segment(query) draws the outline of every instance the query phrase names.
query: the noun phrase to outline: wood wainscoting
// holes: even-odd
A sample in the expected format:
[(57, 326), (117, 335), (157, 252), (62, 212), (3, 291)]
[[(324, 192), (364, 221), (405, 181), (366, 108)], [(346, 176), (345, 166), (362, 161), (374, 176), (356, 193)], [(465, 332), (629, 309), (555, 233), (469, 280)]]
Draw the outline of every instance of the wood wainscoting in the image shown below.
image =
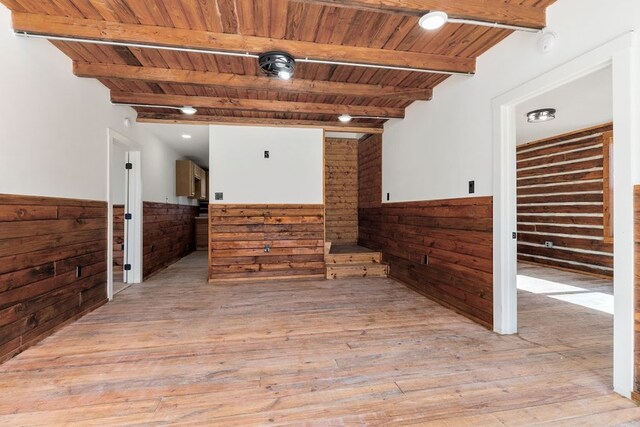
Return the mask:
[(107, 302), (107, 202), (17, 195), (0, 195), (0, 361), (4, 361), (51, 334), (62, 325)]
[(210, 240), (209, 265), (209, 281), (213, 283), (246, 280), (277, 278), (324, 278), (324, 205), (223, 205), (211, 204), (209, 208)]
[[(611, 210), (612, 187), (609, 178), (611, 171), (609, 167), (613, 125), (609, 124), (517, 146), (518, 260), (551, 266), (608, 276), (613, 276), (613, 238), (611, 222)], [(546, 247), (545, 242), (551, 242), (553, 247)]]
[(363, 208), (359, 210), (359, 242), (363, 246), (383, 252), (383, 261), (390, 265), (389, 275), (421, 293), (491, 329), (493, 323), (492, 208), (492, 197), (384, 204), (377, 208)]
[(198, 214), (199, 206), (147, 202), (143, 202), (143, 275), (145, 279), (151, 275), (177, 261), (195, 250), (195, 219)]
[(357, 244), (358, 222), (358, 141), (354, 139), (325, 138), (325, 205), (326, 239), (334, 245), (353, 245)]

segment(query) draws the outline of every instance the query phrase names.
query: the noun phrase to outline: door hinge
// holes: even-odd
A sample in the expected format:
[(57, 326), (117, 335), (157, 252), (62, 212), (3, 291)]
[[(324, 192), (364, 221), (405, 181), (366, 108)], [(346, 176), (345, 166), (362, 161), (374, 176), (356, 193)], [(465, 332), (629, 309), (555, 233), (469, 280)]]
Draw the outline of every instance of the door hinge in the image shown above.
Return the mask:
[(130, 213), (125, 213), (125, 220), (132, 220), (132, 214)]
[(124, 264), (124, 270), (126, 271), (130, 271), (132, 268), (131, 264)]
[(127, 170), (131, 170), (133, 166), (133, 164), (129, 162), (125, 163), (125, 169)]

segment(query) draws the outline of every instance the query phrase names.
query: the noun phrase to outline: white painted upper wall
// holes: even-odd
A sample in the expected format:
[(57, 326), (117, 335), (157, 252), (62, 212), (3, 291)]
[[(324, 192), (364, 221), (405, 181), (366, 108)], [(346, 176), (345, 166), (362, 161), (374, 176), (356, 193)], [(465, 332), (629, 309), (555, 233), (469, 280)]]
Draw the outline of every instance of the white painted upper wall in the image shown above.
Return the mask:
[[(548, 92), (519, 104), (516, 108), (516, 134), (517, 144), (523, 144), (603, 124), (613, 122), (613, 94), (612, 67), (607, 67), (599, 71), (593, 73)], [(557, 110), (556, 119), (550, 121), (538, 123), (528, 123), (527, 112), (543, 108), (553, 108)]]
[(607, 2), (596, 0), (559, 0), (548, 9), (548, 30), (558, 34), (558, 41), (554, 51), (543, 55), (537, 49), (538, 34), (515, 33), (479, 58), (476, 75), (472, 77), (451, 77), (435, 89), (433, 100), (416, 102), (408, 108), (405, 120), (391, 120), (386, 124), (383, 139), (383, 194), (389, 192), (391, 201), (433, 200), (451, 198), (468, 197), (468, 181), (476, 180), (476, 196), (492, 196), (492, 152), (493, 134), (492, 99), (568, 61), (594, 49), (632, 30), (640, 31), (640, 0), (619, 0)]
[[(323, 129), (282, 128), (239, 126), (210, 126), (210, 203), (231, 204), (323, 204)], [(214, 196), (215, 192), (222, 192), (225, 198), (221, 201), (216, 201)], [(269, 151), (269, 159), (264, 158), (264, 151)]]
[[(102, 200), (107, 200), (108, 154), (107, 129), (111, 128), (137, 143), (142, 151), (143, 167), (143, 200), (189, 204), (189, 200), (175, 198), (175, 160), (182, 157), (135, 124), (135, 113), (132, 108), (115, 106), (110, 103), (108, 90), (96, 80), (78, 78), (73, 75), (71, 60), (46, 40), (18, 38), (12, 34), (9, 10), (0, 4), (0, 120), (0, 193)], [(123, 121), (128, 116), (134, 123), (131, 128), (126, 128)]]

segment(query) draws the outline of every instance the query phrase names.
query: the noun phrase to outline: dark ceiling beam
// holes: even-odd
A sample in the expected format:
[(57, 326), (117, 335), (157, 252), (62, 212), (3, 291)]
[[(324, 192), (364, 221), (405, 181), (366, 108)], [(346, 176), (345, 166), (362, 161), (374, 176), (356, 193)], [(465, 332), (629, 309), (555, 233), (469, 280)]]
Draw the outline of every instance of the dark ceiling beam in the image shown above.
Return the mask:
[(459, 19), (476, 20), (537, 29), (543, 29), (546, 24), (546, 12), (545, 8), (508, 3), (502, 0), (376, 0), (294, 0), (298, 2), (319, 4), (326, 6), (342, 7), (368, 11), (382, 12), (415, 16), (420, 16), (430, 11), (439, 11), (446, 12), (450, 17)]
[(326, 95), (352, 97), (388, 98), (413, 101), (418, 100), (430, 100), (432, 96), (432, 89), (406, 88), (390, 86), (360, 84), (337, 82), (294, 79), (288, 81), (260, 76), (238, 75), (227, 73), (146, 67), (107, 64), (85, 63), (74, 63), (74, 74), (79, 77), (134, 80), (149, 82), (205, 86), (227, 88), (243, 90), (263, 90), (277, 92), (284, 92), (324, 96)]

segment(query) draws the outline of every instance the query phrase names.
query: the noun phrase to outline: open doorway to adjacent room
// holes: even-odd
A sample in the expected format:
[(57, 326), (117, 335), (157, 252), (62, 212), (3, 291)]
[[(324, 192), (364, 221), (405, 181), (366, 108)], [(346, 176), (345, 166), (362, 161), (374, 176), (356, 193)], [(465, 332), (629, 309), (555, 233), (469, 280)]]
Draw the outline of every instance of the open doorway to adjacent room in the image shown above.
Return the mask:
[(609, 66), (517, 105), (516, 109), (517, 273), (517, 293), (518, 333), (527, 340), (558, 349), (567, 356), (588, 365), (607, 385), (613, 384), (613, 323), (614, 307), (613, 284), (613, 93), (612, 70)]
[[(186, 255), (187, 259), (179, 265), (192, 270), (197, 269), (203, 281), (207, 281), (208, 261), (208, 213), (211, 179), (209, 164), (209, 125), (162, 123), (142, 123), (137, 124), (149, 131), (175, 153), (175, 169), (169, 172), (171, 179), (165, 181), (168, 188), (162, 188), (162, 194), (166, 194), (165, 203), (156, 203), (162, 196), (150, 195), (156, 202), (145, 203), (144, 210), (145, 214), (144, 247), (145, 277), (152, 275)], [(156, 181), (161, 181), (163, 177), (148, 177)]]

